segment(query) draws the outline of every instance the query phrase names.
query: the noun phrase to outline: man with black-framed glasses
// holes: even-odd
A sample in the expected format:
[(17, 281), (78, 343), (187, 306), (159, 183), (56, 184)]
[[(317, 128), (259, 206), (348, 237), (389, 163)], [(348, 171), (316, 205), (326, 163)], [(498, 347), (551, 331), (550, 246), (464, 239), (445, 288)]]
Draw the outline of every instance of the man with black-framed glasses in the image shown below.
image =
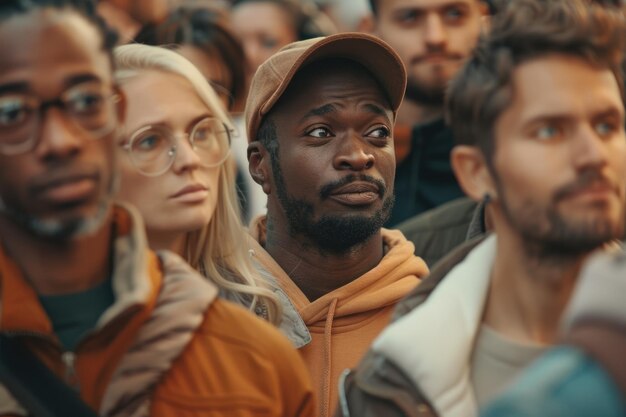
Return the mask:
[[(3, 0), (0, 4), (0, 230), (0, 416), (79, 416), (96, 415), (117, 416), (203, 416), (315, 416), (315, 400), (304, 364), (287, 340), (268, 324), (241, 309), (216, 298), (218, 290), (175, 255), (166, 251), (155, 253), (148, 249), (142, 220), (133, 208), (114, 202), (117, 180), (116, 150), (126, 103), (112, 76), (112, 49), (116, 38), (100, 20), (91, 2), (76, 0)], [(184, 139), (209, 159), (222, 159), (229, 138), (223, 127), (209, 118), (201, 120)], [(131, 146), (133, 157), (157, 144), (166, 165), (175, 154), (180, 135), (157, 129), (148, 129), (135, 136)]]

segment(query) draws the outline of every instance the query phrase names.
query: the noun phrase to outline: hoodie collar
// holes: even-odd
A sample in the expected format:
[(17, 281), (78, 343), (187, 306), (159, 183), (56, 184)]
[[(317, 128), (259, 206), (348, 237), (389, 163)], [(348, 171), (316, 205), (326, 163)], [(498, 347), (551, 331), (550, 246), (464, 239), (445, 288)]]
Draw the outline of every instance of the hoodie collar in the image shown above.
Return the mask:
[(383, 240), (386, 248), (385, 254), (380, 263), (374, 268), (346, 285), (342, 286), (312, 302), (308, 299), (270, 255), (260, 247), (264, 243), (265, 231), (265, 217), (261, 216), (253, 221), (250, 231), (254, 239), (258, 242), (255, 252), (259, 261), (268, 272), (276, 279), (276, 283), (291, 301), (304, 321), (309, 326), (317, 322), (325, 320), (328, 312), (336, 298), (335, 317), (347, 316), (376, 309), (395, 304), (418, 284), (420, 279), (428, 274), (428, 268), (421, 258), (414, 255), (414, 245), (405, 238), (400, 231), (382, 229)]

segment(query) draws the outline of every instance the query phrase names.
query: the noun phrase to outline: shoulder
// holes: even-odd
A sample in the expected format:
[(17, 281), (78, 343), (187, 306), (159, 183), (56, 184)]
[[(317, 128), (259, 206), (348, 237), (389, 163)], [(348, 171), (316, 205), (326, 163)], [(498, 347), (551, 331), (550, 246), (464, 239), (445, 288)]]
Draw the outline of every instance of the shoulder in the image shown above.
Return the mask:
[(469, 226), (475, 209), (479, 203), (465, 197), (454, 200), (438, 207), (420, 214), (402, 223), (397, 227), (408, 237), (416, 233), (427, 231), (438, 231), (445, 230), (462, 226)]
[(188, 403), (206, 404), (207, 408), (217, 406), (225, 410), (225, 415), (235, 414), (241, 410), (256, 410), (252, 415), (313, 415), (309, 414), (297, 414), (293, 411), (305, 408), (314, 409), (313, 390), (308, 372), (298, 353), (278, 330), (241, 307), (224, 300), (216, 299), (207, 310), (204, 321), (196, 332), (183, 353), (178, 359), (159, 388), (157, 397), (161, 404), (175, 404), (185, 398)]
[(478, 203), (468, 198), (462, 198), (450, 202), (414, 217), (402, 223), (397, 227), (415, 246), (415, 253), (423, 258), (429, 266), (433, 264), (455, 247), (465, 241)]

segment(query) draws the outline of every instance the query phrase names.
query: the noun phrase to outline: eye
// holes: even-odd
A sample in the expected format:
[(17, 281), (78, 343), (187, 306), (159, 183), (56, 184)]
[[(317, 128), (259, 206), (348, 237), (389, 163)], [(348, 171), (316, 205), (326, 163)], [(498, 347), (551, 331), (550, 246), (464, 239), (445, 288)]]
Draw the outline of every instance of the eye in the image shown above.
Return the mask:
[(608, 121), (603, 121), (595, 124), (594, 128), (598, 135), (603, 136), (608, 136), (613, 133), (618, 129), (618, 125), (615, 123)]
[(166, 147), (168, 143), (167, 139), (164, 138), (163, 135), (157, 132), (146, 132), (140, 136), (133, 141), (132, 146), (132, 151), (137, 152), (144, 153), (149, 152)]
[(27, 104), (23, 98), (15, 97), (8, 98), (0, 98), (0, 126), (6, 128), (14, 127), (18, 126), (26, 121), (33, 111)]
[(263, 48), (270, 50), (274, 50), (278, 45), (278, 40), (272, 37), (268, 37), (266, 36), (261, 39), (260, 43)]
[(67, 101), (68, 108), (75, 114), (91, 114), (100, 111), (103, 105), (105, 98), (101, 93), (90, 91), (77, 91), (72, 93)]
[(213, 130), (209, 125), (203, 125), (205, 126), (200, 126), (194, 130), (193, 135), (193, 141), (195, 145), (203, 145), (209, 143), (214, 136)]
[(546, 125), (537, 129), (536, 134), (535, 132), (535, 137), (540, 140), (550, 140), (555, 138), (559, 136), (560, 132), (560, 131), (556, 126), (552, 125)]
[(402, 25), (410, 25), (416, 22), (420, 16), (419, 10), (408, 9), (406, 10), (401, 10), (396, 13), (394, 17), (394, 20)]
[(444, 18), (446, 22), (451, 23), (456, 23), (460, 21), (465, 17), (466, 13), (466, 11), (460, 7), (449, 7), (451, 8), (447, 8), (444, 12)]
[(311, 130), (306, 133), (307, 137), (308, 136), (319, 138), (324, 138), (333, 137), (332, 132), (326, 128), (322, 127), (318, 127)]
[(379, 126), (370, 131), (366, 134), (369, 137), (377, 139), (386, 139), (390, 137), (390, 129), (389, 129), (385, 126)]

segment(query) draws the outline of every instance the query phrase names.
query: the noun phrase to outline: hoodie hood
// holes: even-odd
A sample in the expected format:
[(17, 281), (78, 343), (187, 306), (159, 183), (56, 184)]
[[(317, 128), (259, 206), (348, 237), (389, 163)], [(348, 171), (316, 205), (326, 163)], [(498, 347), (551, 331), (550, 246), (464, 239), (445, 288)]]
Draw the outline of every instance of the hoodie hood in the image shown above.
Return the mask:
[(320, 400), (321, 417), (330, 416), (336, 404), (337, 384), (339, 375), (344, 369), (355, 367), (373, 340), (388, 323), (396, 303), (413, 290), (424, 276), (428, 275), (428, 268), (422, 259), (414, 255), (414, 245), (405, 239), (401, 232), (394, 230), (381, 229), (385, 248), (384, 255), (377, 266), (349, 283), (311, 302), (276, 262), (262, 247), (265, 241), (265, 217), (260, 217), (253, 222), (250, 229), (253, 237), (257, 242), (252, 251), (254, 257), (275, 280), (275, 284), (283, 291), (310, 333), (312, 341), (300, 350), (311, 372)]

